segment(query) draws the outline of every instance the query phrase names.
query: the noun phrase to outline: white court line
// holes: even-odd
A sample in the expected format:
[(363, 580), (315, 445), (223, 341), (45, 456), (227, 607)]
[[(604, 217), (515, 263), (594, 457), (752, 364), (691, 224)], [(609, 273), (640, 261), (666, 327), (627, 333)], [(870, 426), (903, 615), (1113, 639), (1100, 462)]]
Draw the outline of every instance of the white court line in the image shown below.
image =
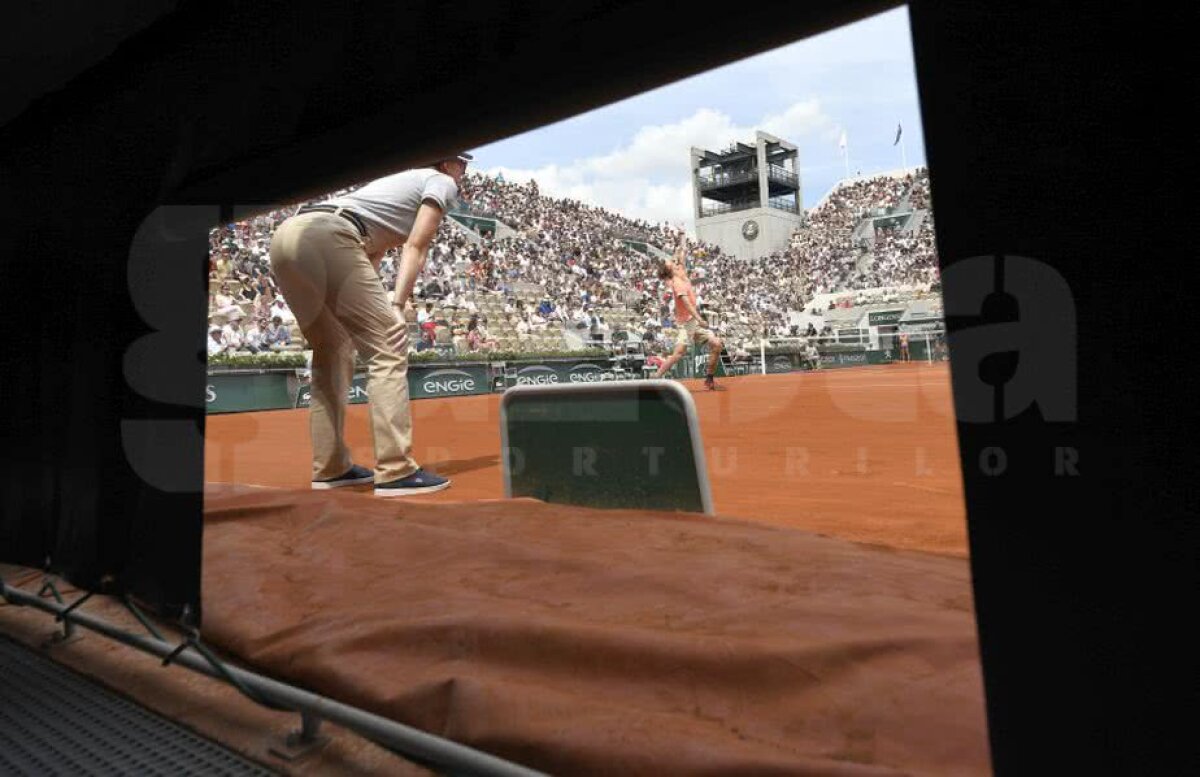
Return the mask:
[(866, 390), (868, 389), (898, 387), (913, 388), (929, 386), (931, 384), (867, 384), (865, 385), (850, 385), (833, 387), (829, 386), (823, 387), (831, 390), (844, 391), (848, 390), (861, 389)]
[(205, 480), (204, 485), (210, 485), (233, 486), (253, 488), (265, 490), (300, 490), (286, 487), (263, 485), (238, 481), (217, 481)]
[(947, 381), (944, 384), (940, 382), (906, 383), (863, 383), (857, 382), (841, 384), (828, 384), (830, 383), (818, 384), (813, 383), (803, 384), (807, 388), (832, 388), (838, 390), (844, 390), (858, 388), (866, 389), (880, 387), (935, 387), (943, 385), (949, 387), (951, 382)]

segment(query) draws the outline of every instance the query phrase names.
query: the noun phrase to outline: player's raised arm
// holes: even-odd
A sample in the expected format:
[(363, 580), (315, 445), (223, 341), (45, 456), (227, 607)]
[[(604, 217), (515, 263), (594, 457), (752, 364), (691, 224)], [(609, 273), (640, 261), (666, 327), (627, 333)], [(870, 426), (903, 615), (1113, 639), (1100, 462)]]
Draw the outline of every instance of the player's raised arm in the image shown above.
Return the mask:
[(685, 237), (681, 237), (674, 251), (674, 260), (682, 269), (686, 270), (687, 268), (686, 259), (687, 253)]

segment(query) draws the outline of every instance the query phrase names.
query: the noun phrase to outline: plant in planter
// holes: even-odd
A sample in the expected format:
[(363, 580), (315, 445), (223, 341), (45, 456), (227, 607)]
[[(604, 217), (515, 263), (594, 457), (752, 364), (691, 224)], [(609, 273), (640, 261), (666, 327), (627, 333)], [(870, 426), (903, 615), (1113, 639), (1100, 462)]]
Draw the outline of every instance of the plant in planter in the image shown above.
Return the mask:
[[(512, 351), (479, 351), (447, 355), (431, 350), (415, 353), (409, 356), (409, 364), (423, 364), (457, 362), (495, 362), (522, 361), (557, 358), (606, 358), (609, 354), (604, 349), (592, 348), (593, 349), (567, 350)], [(357, 366), (365, 368), (365, 364), (360, 361)]]
[(307, 359), (304, 352), (263, 352), (255, 354), (235, 354), (225, 353), (212, 355), (208, 359), (208, 368), (237, 369), (253, 369), (304, 368), (307, 364)]

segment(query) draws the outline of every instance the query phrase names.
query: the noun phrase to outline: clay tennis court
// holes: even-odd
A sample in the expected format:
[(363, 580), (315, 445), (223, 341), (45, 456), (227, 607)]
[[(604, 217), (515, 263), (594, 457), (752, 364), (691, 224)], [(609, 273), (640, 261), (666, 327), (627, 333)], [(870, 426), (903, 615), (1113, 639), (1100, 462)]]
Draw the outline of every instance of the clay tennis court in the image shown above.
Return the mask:
[[(498, 395), (414, 401), (415, 451), (421, 463), (454, 479), (451, 489), (424, 497), (376, 499), (369, 488), (311, 491), (306, 410), (293, 410), (208, 417), (204, 554), (205, 631), (212, 645), (263, 672), (552, 774), (989, 774), (988, 747), (949, 376), (946, 365), (913, 364), (730, 378), (719, 393), (687, 382), (697, 406), (717, 516), (643, 510), (597, 510), (502, 497)], [(372, 464), (366, 404), (349, 407), (348, 438), (358, 464)]]
[[(685, 381), (697, 405), (717, 514), (803, 530), (874, 544), (965, 557), (967, 552), (964, 508), (948, 364), (919, 363), (725, 379), (726, 391), (708, 392), (696, 381)], [(413, 401), (415, 454), (422, 465), (454, 480), (450, 489), (411, 500), (415, 503), (467, 502), (503, 498), (500, 458), (499, 394)], [(310, 445), (305, 409), (208, 416), (206, 435), (206, 481), (308, 490)], [(348, 407), (347, 440), (357, 464), (373, 465), (366, 404)]]

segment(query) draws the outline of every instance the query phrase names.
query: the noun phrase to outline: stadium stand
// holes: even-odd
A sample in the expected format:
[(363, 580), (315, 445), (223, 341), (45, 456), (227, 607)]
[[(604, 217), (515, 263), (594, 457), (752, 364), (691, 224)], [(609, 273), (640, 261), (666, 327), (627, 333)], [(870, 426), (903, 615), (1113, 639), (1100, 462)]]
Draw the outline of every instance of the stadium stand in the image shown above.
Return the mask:
[[(643, 343), (650, 350), (670, 347), (674, 333), (666, 290), (654, 276), (655, 265), (681, 234), (670, 224), (636, 220), (574, 200), (542, 196), (536, 182), (514, 183), (476, 173), (465, 177), (459, 202), (441, 226), (414, 294), (419, 309), (431, 302), (435, 324), (428, 337), (413, 337), (413, 350), (547, 352), (600, 344)], [(837, 331), (862, 317), (863, 309), (878, 303), (903, 303), (927, 297), (939, 281), (926, 168), (843, 182), (812, 208), (784, 251), (753, 261), (723, 255), (716, 246), (689, 241), (690, 267), (702, 310), (731, 345), (751, 347), (760, 338)], [(268, 255), (271, 231), (294, 211), (290, 207), (213, 230), (210, 241), (210, 354), (305, 350), (307, 345), (271, 276)], [(398, 254), (394, 251), (385, 256), (381, 270), (386, 289), (393, 288)]]

